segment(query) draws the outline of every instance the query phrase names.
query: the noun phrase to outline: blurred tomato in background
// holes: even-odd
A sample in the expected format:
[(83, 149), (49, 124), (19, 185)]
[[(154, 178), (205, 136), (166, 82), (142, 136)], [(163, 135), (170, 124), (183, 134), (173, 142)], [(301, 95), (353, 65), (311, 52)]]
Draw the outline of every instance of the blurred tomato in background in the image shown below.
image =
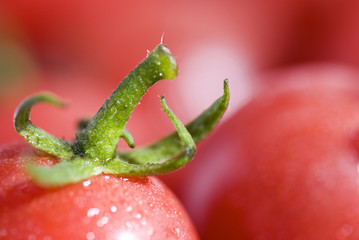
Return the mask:
[[(143, 125), (141, 120), (134, 124), (140, 133), (148, 132), (145, 138), (138, 136), (139, 145), (145, 143), (168, 132), (172, 129), (171, 125), (162, 114), (157, 95), (165, 94), (169, 104), (182, 120), (186, 122), (193, 118), (214, 99), (221, 94), (221, 80), (229, 77), (232, 90), (230, 112), (237, 108), (247, 100), (251, 92), (256, 74), (274, 68), (307, 61), (339, 61), (351, 64), (359, 63), (357, 44), (356, 23), (358, 4), (354, 1), (291, 1), (276, 0), (266, 1), (235, 1), (231, 0), (193, 1), (186, 0), (174, 3), (161, 0), (149, 1), (117, 1), (111, 0), (100, 3), (96, 1), (62, 0), (51, 1), (37, 0), (33, 1), (15, 0), (13, 1), (2, 1), (0, 9), (1, 75), (2, 91), (10, 95), (23, 95), (20, 89), (28, 89), (38, 82), (58, 81), (64, 85), (77, 81), (85, 87), (92, 80), (99, 96), (104, 99), (146, 54), (146, 49), (150, 50), (158, 44), (162, 36), (179, 63), (180, 75), (173, 83), (161, 82), (142, 101), (146, 106), (136, 110), (137, 114), (147, 120)], [(89, 104), (98, 106), (102, 103), (94, 103), (92, 99), (88, 99)], [(9, 108), (10, 103), (7, 97), (4, 101)], [(77, 90), (81, 95), (87, 88)], [(13, 138), (2, 138), (5, 143)], [(104, 96), (100, 94), (100, 89), (104, 89)], [(5, 124), (4, 129), (12, 128)], [(14, 109), (16, 105), (12, 104), (10, 108)]]
[[(127, 127), (133, 134), (138, 146), (149, 143), (174, 130), (172, 125), (162, 111), (158, 95), (164, 94), (170, 107), (183, 122), (190, 121), (222, 94), (222, 80), (229, 78), (231, 97), (229, 110), (224, 117), (224, 122), (234, 114), (264, 84), (277, 78), (261, 77), (274, 70), (279, 73), (289, 67), (310, 63), (326, 63), (320, 71), (327, 74), (322, 78), (342, 76), (331, 71), (341, 64), (356, 69), (359, 65), (359, 35), (357, 31), (359, 22), (359, 1), (321, 0), (288, 1), (282, 0), (257, 1), (249, 0), (226, 0), (192, 1), (186, 0), (174, 2), (160, 0), (148, 1), (99, 1), (61, 0), (47, 1), (6, 0), (0, 2), (0, 81), (1, 143), (20, 139), (13, 129), (12, 122), (13, 113), (19, 102), (27, 96), (43, 90), (51, 91), (68, 101), (68, 109), (59, 109), (45, 105), (35, 106), (32, 116), (34, 123), (55, 135), (69, 139), (73, 138), (77, 120), (92, 116), (120, 82), (146, 55), (148, 50), (152, 49), (163, 39), (176, 58), (179, 66), (179, 77), (173, 81), (162, 81), (151, 88), (141, 101), (130, 120)], [(203, 183), (192, 176), (194, 171), (199, 178), (204, 177), (200, 166), (207, 160), (200, 155), (208, 153), (207, 141), (199, 146), (199, 157), (184, 170), (163, 177), (177, 194), (189, 204), (184, 184), (192, 185), (186, 179)], [(315, 75), (310, 67), (301, 67), (285, 77), (301, 81), (300, 74)], [(190, 208), (190, 213), (199, 224), (197, 212)], [(317, 80), (311, 76), (311, 81)], [(229, 138), (224, 134), (223, 139)]]
[(307, 64), (284, 70), (273, 71), (262, 76), (265, 81), (252, 100), (219, 127), (214, 134), (203, 142), (192, 165), (179, 173), (185, 175), (179, 193), (198, 228), (203, 239), (347, 239), (357, 239), (359, 235), (358, 226), (359, 217), (358, 212), (358, 162), (359, 98), (358, 71), (342, 65), (328, 64)]
[[(185, 1), (176, 3), (171, 3), (164, 1), (107, 1), (100, 4), (96, 1), (46, 1), (38, 0), (33, 2), (21, 1), (5, 1), (0, 5), (6, 14), (2, 22), (7, 25), (8, 34), (30, 59), (28, 63), (35, 66), (33, 80), (44, 82), (57, 82), (50, 85), (71, 87), (73, 94), (86, 95), (85, 91), (91, 91), (91, 86), (98, 91), (96, 95), (104, 100), (124, 77), (147, 55), (146, 50), (151, 50), (161, 41), (161, 37), (173, 52), (179, 64), (180, 76), (173, 83), (162, 82), (149, 91), (131, 120), (140, 134), (134, 134), (138, 144), (143, 144), (173, 130), (170, 122), (162, 112), (158, 95), (167, 94), (167, 102), (183, 121), (188, 121), (198, 114), (222, 93), (222, 82), (225, 78), (236, 79), (232, 84), (241, 93), (233, 96), (233, 108), (247, 98), (249, 94), (251, 69), (246, 51), (241, 45), (241, 36), (237, 30), (238, 24), (236, 18), (237, 13), (232, 8), (233, 3), (224, 4), (218, 0), (206, 3)], [(93, 98), (83, 100), (98, 108), (102, 102), (95, 102)], [(13, 84), (19, 78), (28, 78), (28, 74), (18, 73), (19, 77), (12, 77)], [(51, 115), (47, 117), (46, 122), (53, 122)], [(17, 84), (27, 89), (26, 85), (18, 81)], [(40, 82), (38, 89), (45, 89)], [(68, 99), (73, 99), (72, 95), (67, 94)], [(6, 130), (13, 127), (4, 125)], [(10, 109), (14, 109), (16, 105), (12, 104)], [(75, 86), (82, 86), (75, 91)], [(65, 137), (71, 137), (66, 132)], [(56, 93), (56, 86), (52, 89)]]

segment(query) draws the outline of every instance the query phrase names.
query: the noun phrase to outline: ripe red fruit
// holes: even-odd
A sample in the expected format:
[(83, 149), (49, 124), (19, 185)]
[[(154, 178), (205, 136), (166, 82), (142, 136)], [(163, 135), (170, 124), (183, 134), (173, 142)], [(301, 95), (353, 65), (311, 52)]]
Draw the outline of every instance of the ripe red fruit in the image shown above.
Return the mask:
[(38, 186), (23, 172), (24, 160), (32, 158), (43, 163), (53, 163), (58, 160), (54, 157), (43, 153), (23, 144), (14, 144), (0, 149), (0, 230), (0, 239), (85, 239), (89, 240), (94, 239), (197, 239), (196, 232), (182, 205), (168, 188), (155, 177), (136, 178), (125, 178), (112, 175), (98, 175), (81, 182), (54, 189), (43, 188)]
[(14, 126), (17, 132), (30, 144), (38, 150), (22, 144), (8, 145), (0, 149), (0, 236), (9, 239), (89, 239), (198, 239), (195, 230), (181, 205), (176, 198), (154, 175), (164, 174), (179, 169), (192, 160), (196, 152), (196, 143), (209, 133), (217, 123), (227, 108), (229, 99), (228, 80), (224, 81), (223, 96), (219, 98), (197, 118), (185, 126), (175, 115), (167, 105), (163, 95), (160, 100), (163, 110), (175, 127), (176, 132), (147, 147), (138, 148), (132, 151), (117, 151), (118, 142), (122, 138), (130, 148), (135, 148), (133, 136), (125, 127), (127, 122), (136, 106), (147, 90), (158, 81), (164, 79), (173, 79), (177, 76), (178, 70), (176, 62), (169, 50), (164, 44), (159, 44), (117, 87), (92, 119), (84, 119), (80, 121), (73, 141), (55, 137), (33, 124), (30, 118), (31, 108), (37, 103), (48, 103), (58, 107), (65, 106), (64, 102), (52, 93), (45, 92), (26, 98), (17, 108), (14, 115)]
[(187, 191), (181, 192), (186, 204), (204, 239), (309, 239), (359, 239), (359, 194), (358, 190), (359, 132), (359, 86), (357, 79), (359, 75), (350, 71), (332, 66), (321, 67), (304, 67), (284, 73), (283, 72), (270, 76), (274, 81), (266, 86), (242, 109), (221, 127), (202, 147), (187, 177)]

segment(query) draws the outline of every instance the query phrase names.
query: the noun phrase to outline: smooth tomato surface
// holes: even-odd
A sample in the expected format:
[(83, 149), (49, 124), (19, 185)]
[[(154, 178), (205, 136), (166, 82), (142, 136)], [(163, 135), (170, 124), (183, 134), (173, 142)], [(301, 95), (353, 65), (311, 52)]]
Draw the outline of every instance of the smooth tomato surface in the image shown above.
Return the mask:
[(23, 172), (24, 163), (25, 159), (35, 159), (44, 164), (54, 163), (56, 159), (23, 144), (14, 144), (0, 148), (0, 239), (85, 239), (89, 240), (100, 239), (197, 239), (196, 233), (185, 211), (172, 192), (155, 177), (141, 178), (124, 178), (111, 175), (102, 175), (93, 177), (85, 181), (55, 189), (47, 189), (36, 186)]
[(271, 75), (273, 83), (266, 86), (242, 109), (228, 121), (222, 125), (202, 147), (186, 175), (188, 182), (183, 185), (188, 187), (182, 191), (182, 196), (189, 211), (193, 216), (204, 239), (354, 239), (359, 239), (359, 187), (358, 183), (359, 139), (359, 88), (357, 81), (358, 73), (333, 66), (304, 67)]

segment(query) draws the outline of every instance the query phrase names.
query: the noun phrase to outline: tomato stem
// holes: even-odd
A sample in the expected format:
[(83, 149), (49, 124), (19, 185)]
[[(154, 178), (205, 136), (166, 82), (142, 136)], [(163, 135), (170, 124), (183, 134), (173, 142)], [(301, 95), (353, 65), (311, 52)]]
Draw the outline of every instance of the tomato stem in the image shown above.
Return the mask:
[[(123, 138), (130, 148), (135, 148), (135, 145), (133, 137), (131, 133), (125, 128), (124, 127), (122, 134), (121, 133), (121, 138)], [(79, 121), (77, 130), (80, 132), (86, 129), (91, 120), (89, 119), (83, 119)]]
[(174, 79), (177, 75), (177, 64), (165, 45), (160, 44), (126, 77), (100, 109), (93, 119), (80, 121), (74, 143), (54, 137), (32, 124), (29, 118), (32, 106), (39, 102), (47, 102), (59, 106), (63, 106), (63, 102), (52, 94), (44, 94), (36, 95), (27, 99), (20, 105), (15, 113), (15, 129), (32, 145), (38, 149), (56, 156), (60, 158), (60, 162), (53, 166), (39, 166), (29, 161), (26, 170), (33, 180), (42, 186), (53, 187), (76, 182), (101, 173), (116, 174), (123, 176), (147, 176), (167, 173), (180, 168), (192, 160), (196, 152), (196, 147), (195, 143), (204, 138), (216, 125), (224, 113), (228, 105), (229, 99), (228, 81), (224, 80), (224, 93), (211, 106), (192, 122), (184, 126), (167, 105), (163, 96), (161, 98), (162, 107), (176, 128), (176, 132), (151, 145), (127, 152), (116, 152), (117, 145), (120, 138), (124, 139), (131, 148), (135, 147), (132, 135), (125, 127), (131, 113), (147, 89), (161, 79)]
[(147, 58), (136, 67), (119, 85), (109, 98), (103, 105), (85, 129), (77, 135), (75, 143), (78, 151), (88, 158), (97, 158), (101, 160), (111, 159), (115, 156), (118, 143), (124, 128), (133, 110), (147, 90), (151, 86), (161, 79), (174, 79), (177, 75), (177, 65), (173, 56), (165, 45), (160, 44), (149, 54)]
[[(133, 150), (128, 152), (119, 152), (117, 157), (124, 160), (127, 162), (135, 164), (146, 164), (159, 162), (167, 160), (179, 154), (183, 151), (183, 142), (179, 137), (179, 135), (175, 132), (151, 145)], [(192, 137), (194, 142), (196, 143), (203, 139), (215, 126), (219, 121), (228, 106), (229, 98), (228, 80), (224, 80), (224, 91), (223, 95), (219, 98), (206, 110), (194, 120), (185, 126), (187, 131), (189, 132)]]

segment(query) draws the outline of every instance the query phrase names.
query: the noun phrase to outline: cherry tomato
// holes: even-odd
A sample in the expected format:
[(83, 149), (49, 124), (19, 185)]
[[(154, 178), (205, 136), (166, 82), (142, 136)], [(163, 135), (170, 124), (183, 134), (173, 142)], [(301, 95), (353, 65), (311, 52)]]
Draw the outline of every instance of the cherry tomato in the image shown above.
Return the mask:
[(98, 239), (197, 239), (196, 232), (181, 204), (169, 189), (159, 180), (155, 177), (147, 177), (125, 178), (112, 175), (99, 175), (82, 182), (55, 189), (42, 188), (34, 184), (27, 175), (23, 173), (24, 160), (33, 158), (44, 164), (50, 164), (56, 162), (56, 158), (50, 156), (24, 144), (14, 144), (0, 148), (0, 239), (85, 239), (89, 240)]
[(14, 114), (14, 128), (32, 146), (20, 144), (6, 145), (0, 149), (0, 237), (15, 239), (126, 239), (198, 239), (195, 230), (182, 206), (173, 194), (154, 175), (164, 174), (179, 169), (192, 160), (196, 152), (195, 143), (208, 134), (218, 122), (228, 106), (229, 94), (228, 81), (223, 81), (223, 95), (215, 101), (211, 106), (186, 127), (176, 116), (167, 105), (164, 97), (161, 97), (161, 107), (175, 127), (175, 132), (150, 146), (126, 152), (117, 150), (119, 140), (123, 138), (131, 149), (135, 147), (132, 135), (125, 126), (137, 104), (148, 89), (159, 80), (176, 78), (178, 71), (176, 61), (168, 48), (163, 44), (159, 44), (119, 85), (105, 102), (94, 117), (80, 121), (74, 141), (56, 137), (36, 126), (29, 118), (33, 106), (43, 102), (61, 107), (65, 102), (52, 93), (40, 93), (29, 97), (20, 103)]
[(301, 62), (316, 61), (333, 61), (358, 66), (359, 62), (358, 54), (359, 50), (357, 43), (359, 38), (359, 35), (357, 31), (359, 19), (356, 10), (359, 6), (358, 1), (326, 1), (317, 0), (313, 1), (297, 1), (298, 5), (293, 12), (297, 16), (291, 26), (294, 30), (291, 37), (291, 48), (287, 50), (286, 63), (289, 64)]
[(359, 125), (359, 86), (357, 82), (359, 75), (356, 71), (333, 65), (301, 66), (287, 71), (282, 70), (266, 76), (267, 84), (254, 96), (252, 100), (227, 121), (200, 147), (196, 160), (182, 172), (185, 176), (182, 189), (179, 193), (200, 231), (202, 239), (359, 239), (359, 234), (358, 153)]
[[(186, 122), (190, 120), (205, 108), (211, 104), (212, 99), (219, 95), (221, 83), (225, 78), (233, 79), (231, 88), (236, 88), (239, 94), (234, 95), (231, 107), (233, 109), (242, 103), (248, 94), (250, 87), (251, 64), (249, 60), (249, 54), (241, 38), (248, 35), (240, 26), (253, 22), (249, 20), (243, 21), (238, 20), (239, 10), (245, 12), (245, 8), (233, 1), (189, 1), (171, 2), (159, 0), (149, 2), (143, 0), (134, 2), (110, 0), (100, 4), (96, 1), (89, 1), (85, 3), (81, 1), (57, 0), (50, 2), (42, 0), (37, 0), (30, 3), (22, 0), (4, 2), (4, 9), (16, 20), (18, 31), (23, 33), (23, 39), (33, 54), (36, 61), (42, 70), (68, 72), (79, 71), (94, 77), (92, 81), (101, 81), (101, 88), (113, 89), (121, 79), (127, 75), (138, 61), (146, 56), (148, 47), (158, 45), (163, 35), (163, 42), (175, 50), (174, 54), (179, 64), (181, 75), (174, 83), (162, 83), (157, 87), (158, 91), (154, 90), (152, 96), (145, 96), (141, 103), (151, 102), (149, 106), (160, 106), (157, 95), (165, 94), (169, 105), (176, 101), (174, 111), (183, 112), (182, 120)], [(148, 120), (141, 125), (150, 125), (155, 130), (147, 135), (157, 138), (171, 131), (171, 125), (166, 123), (165, 117), (153, 117), (161, 114), (160, 107), (153, 107), (148, 110), (141, 110)], [(194, 84), (193, 90), (187, 88), (189, 83)], [(205, 91), (201, 91), (201, 84), (207, 86)], [(199, 97), (197, 101), (191, 101), (195, 96)], [(140, 123), (137, 128), (142, 128)]]

